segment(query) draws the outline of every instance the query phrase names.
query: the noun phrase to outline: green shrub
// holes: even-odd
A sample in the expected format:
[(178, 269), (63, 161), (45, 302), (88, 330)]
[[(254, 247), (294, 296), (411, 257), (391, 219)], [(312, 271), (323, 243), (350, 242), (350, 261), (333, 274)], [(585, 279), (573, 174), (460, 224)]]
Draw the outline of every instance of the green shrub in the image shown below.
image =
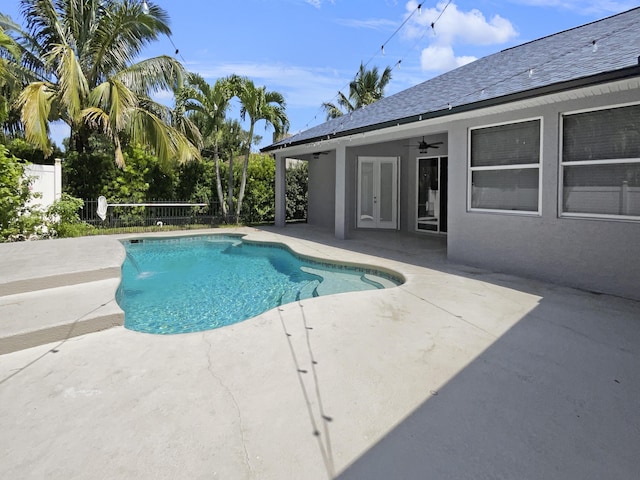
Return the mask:
[(84, 205), (83, 200), (71, 196), (63, 192), (60, 199), (56, 200), (47, 210), (46, 215), (48, 219), (47, 226), (50, 232), (55, 234), (60, 237), (74, 237), (86, 235), (94, 227), (80, 220), (78, 212)]
[(28, 203), (33, 199), (38, 197), (32, 193), (30, 187), (32, 180), (24, 175), (25, 164), (15, 157), (9, 154), (4, 146), (0, 144), (0, 241), (14, 240), (34, 234), (43, 222), (42, 214), (35, 206)]

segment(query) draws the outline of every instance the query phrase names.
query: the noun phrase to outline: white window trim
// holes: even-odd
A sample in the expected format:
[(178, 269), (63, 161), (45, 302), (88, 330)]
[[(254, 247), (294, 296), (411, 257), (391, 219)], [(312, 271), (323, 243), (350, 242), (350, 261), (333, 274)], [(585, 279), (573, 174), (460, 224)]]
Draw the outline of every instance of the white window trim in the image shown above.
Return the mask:
[[(543, 144), (543, 134), (544, 130), (543, 126), (544, 118), (540, 116), (513, 121), (508, 121), (472, 127), (468, 129), (467, 150), (467, 212), (476, 213), (490, 213), (506, 215), (531, 216), (541, 216), (542, 192), (543, 164), (542, 160)], [(540, 121), (540, 131), (539, 162), (535, 163), (495, 166), (487, 166), (471, 167), (471, 140), (472, 132), (476, 130), (498, 126), (530, 122), (530, 121)], [(535, 168), (539, 170), (538, 181), (538, 200), (537, 202), (538, 208), (534, 211), (477, 208), (472, 206), (472, 175), (474, 171), (516, 170)]]
[(559, 218), (577, 219), (600, 220), (626, 222), (635, 222), (640, 221), (640, 216), (622, 215), (602, 214), (567, 212), (563, 212), (564, 200), (564, 166), (589, 166), (617, 164), (640, 163), (640, 158), (603, 159), (597, 160), (591, 160), (564, 162), (563, 157), (564, 120), (566, 116), (577, 114), (601, 111), (631, 106), (640, 105), (640, 102), (628, 102), (619, 104), (562, 112), (560, 115), (558, 142), (558, 152), (559, 164), (558, 203), (557, 201), (558, 214)]

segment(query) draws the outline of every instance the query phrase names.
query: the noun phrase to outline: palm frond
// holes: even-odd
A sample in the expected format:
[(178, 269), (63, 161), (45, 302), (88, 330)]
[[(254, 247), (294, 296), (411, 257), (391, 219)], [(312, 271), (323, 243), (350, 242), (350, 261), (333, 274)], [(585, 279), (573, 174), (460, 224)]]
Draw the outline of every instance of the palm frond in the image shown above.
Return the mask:
[(52, 100), (55, 95), (51, 85), (44, 82), (37, 82), (29, 85), (22, 91), (17, 100), (17, 105), (21, 110), (21, 120), (24, 125), (26, 140), (39, 148), (48, 156), (52, 151), (49, 136), (48, 119)]
[(110, 76), (128, 67), (140, 54), (145, 46), (158, 39), (160, 35), (170, 35), (171, 31), (168, 25), (168, 15), (163, 9), (155, 5), (151, 5), (148, 14), (143, 13), (141, 3), (133, 0), (125, 0), (118, 2), (110, 2), (101, 16), (97, 20), (97, 25), (87, 54), (91, 57), (92, 69), (88, 76), (93, 83), (101, 82), (100, 75)]
[(82, 116), (83, 120), (89, 127), (98, 131), (110, 137), (112, 137), (111, 123), (109, 115), (105, 111), (98, 107), (90, 107), (82, 110)]
[[(4, 31), (5, 35), (11, 38), (18, 47), (20, 52), (21, 62), (19, 63), (15, 56), (11, 59), (13, 64), (17, 78), (24, 79), (24, 83), (29, 83), (33, 81), (48, 81), (50, 72), (45, 65), (43, 59), (45, 52), (35, 39), (33, 38), (8, 16), (0, 14), (0, 26)], [(0, 49), (0, 56), (7, 58)], [(20, 72), (17, 66), (21, 67)]]
[(18, 45), (13, 38), (6, 34), (5, 35), (4, 29), (0, 25), (0, 49), (5, 51), (12, 56), (14, 61), (18, 62), (22, 55), (22, 53)]
[(342, 116), (344, 114), (340, 109), (339, 107), (334, 104), (330, 102), (325, 102), (322, 104), (322, 108), (326, 111), (326, 120), (328, 120)]
[(59, 92), (61, 101), (68, 112), (70, 117), (75, 121), (79, 120), (84, 101), (88, 94), (88, 87), (86, 79), (73, 49), (67, 45), (54, 45), (47, 57), (48, 62), (57, 64), (57, 74), (59, 82)]
[(155, 153), (161, 163), (166, 166), (176, 161), (180, 163), (195, 159), (199, 159), (200, 155), (197, 147), (189, 142), (187, 138), (176, 129), (168, 125), (159, 117), (147, 110), (140, 108), (135, 108), (131, 113), (130, 121), (128, 125), (127, 132), (133, 143), (137, 143), (150, 147)]
[(66, 33), (63, 25), (59, 20), (59, 14), (56, 8), (56, 2), (49, 0), (21, 0), (21, 11), (25, 19), (26, 26), (26, 30), (30, 37), (34, 39), (35, 43), (43, 47), (45, 52), (52, 45), (66, 43)]
[(107, 112), (110, 119), (111, 129), (115, 132), (121, 132), (125, 127), (127, 121), (129, 112), (139, 104), (138, 99), (134, 93), (130, 90), (121, 82), (116, 79), (112, 79), (99, 85), (90, 92), (89, 99), (89, 104)]
[(138, 95), (150, 95), (155, 92), (162, 90), (175, 90), (182, 84), (182, 80), (186, 74), (183, 66), (176, 60), (168, 56), (160, 56), (147, 59), (139, 62), (121, 70), (112, 76), (119, 80)]

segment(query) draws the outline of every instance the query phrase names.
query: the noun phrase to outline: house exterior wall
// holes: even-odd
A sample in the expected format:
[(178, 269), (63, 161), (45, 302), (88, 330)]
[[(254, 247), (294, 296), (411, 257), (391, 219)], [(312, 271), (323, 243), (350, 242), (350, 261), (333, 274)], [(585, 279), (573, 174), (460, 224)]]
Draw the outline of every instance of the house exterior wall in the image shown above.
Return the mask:
[(307, 223), (321, 227), (334, 229), (335, 207), (335, 153), (321, 156), (317, 159), (309, 160), (308, 165), (309, 172), (308, 176), (309, 180), (308, 189), (308, 216)]
[[(640, 300), (640, 223), (630, 221), (559, 217), (559, 160), (560, 114), (566, 112), (637, 102), (637, 91), (570, 101), (464, 121), (449, 124), (449, 209), (448, 258), (453, 261), (485, 267), (489, 269), (545, 279), (589, 290), (619, 295)], [(542, 190), (540, 215), (527, 215), (475, 212), (467, 212), (468, 150), (468, 129), (497, 123), (516, 121), (534, 117), (542, 117)]]

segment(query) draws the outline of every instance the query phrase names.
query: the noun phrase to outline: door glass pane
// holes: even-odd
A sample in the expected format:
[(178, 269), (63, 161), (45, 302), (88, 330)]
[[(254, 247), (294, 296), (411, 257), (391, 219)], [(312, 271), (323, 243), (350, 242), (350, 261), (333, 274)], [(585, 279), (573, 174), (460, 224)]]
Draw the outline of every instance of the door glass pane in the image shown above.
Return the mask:
[(378, 199), (380, 211), (380, 221), (390, 222), (393, 221), (393, 164), (386, 162), (380, 164), (380, 190)]
[(418, 169), (419, 176), (418, 187), (418, 230), (438, 231), (439, 202), (438, 189), (439, 185), (438, 172), (438, 159), (420, 159)]
[(374, 221), (374, 165), (370, 162), (363, 162), (361, 165), (360, 192), (360, 221)]

